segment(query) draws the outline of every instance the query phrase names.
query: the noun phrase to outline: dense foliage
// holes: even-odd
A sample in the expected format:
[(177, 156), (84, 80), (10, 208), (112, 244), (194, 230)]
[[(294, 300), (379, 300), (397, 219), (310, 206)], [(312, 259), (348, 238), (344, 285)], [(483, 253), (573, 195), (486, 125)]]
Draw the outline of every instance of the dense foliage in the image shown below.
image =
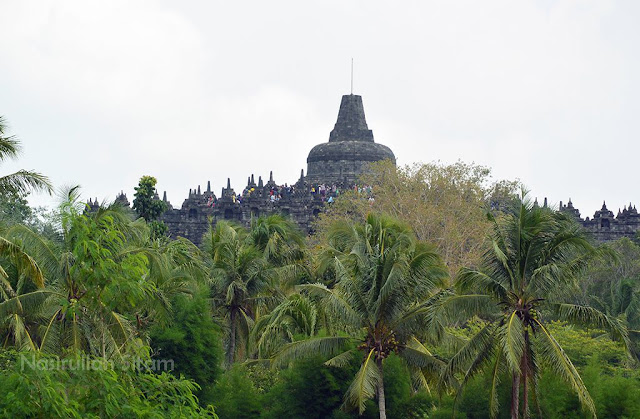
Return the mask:
[(452, 277), (463, 267), (477, 264), (483, 252), (484, 239), (489, 232), (490, 224), (485, 216), (487, 210), (503, 206), (511, 200), (519, 185), (517, 181), (494, 181), (491, 177), (491, 171), (487, 167), (459, 162), (449, 165), (439, 163), (417, 164), (397, 168), (387, 160), (373, 164), (373, 169), (363, 175), (361, 183), (371, 186), (374, 192), (375, 201), (359, 199), (357, 192), (349, 191), (330, 206), (318, 221), (317, 229), (320, 237), (329, 230), (329, 226), (338, 220), (360, 221), (371, 211), (388, 214), (410, 225), (417, 238), (436, 246)]
[(192, 297), (182, 294), (176, 296), (172, 301), (173, 313), (172, 320), (166, 325), (157, 324), (150, 329), (151, 347), (156, 359), (171, 359), (174, 363), (173, 373), (177, 375), (181, 374), (197, 383), (202, 390), (195, 392), (202, 401), (211, 401), (210, 387), (215, 383), (221, 372), (222, 350), (221, 334), (220, 329), (213, 320), (210, 306), (204, 294), (200, 291)]
[(156, 178), (149, 176), (143, 176), (140, 180), (138, 185), (135, 189), (133, 204), (133, 208), (139, 216), (145, 220), (151, 230), (153, 238), (159, 238), (165, 236), (168, 230), (167, 227), (163, 222), (159, 220), (160, 216), (167, 210), (167, 203), (159, 199), (155, 186), (157, 182)]
[[(212, 407), (201, 408), (194, 394), (198, 385), (164, 372), (156, 374), (143, 371), (137, 372), (127, 368), (113, 369), (108, 366), (89, 369), (78, 368), (62, 369), (30, 367), (29, 362), (37, 365), (44, 362), (47, 358), (41, 358), (37, 361), (27, 357), (27, 361), (17, 360), (14, 369), (3, 373), (0, 382), (0, 392), (4, 395), (0, 400), (0, 416), (5, 417), (123, 418), (140, 417), (218, 418)], [(79, 358), (75, 360), (79, 366), (84, 362), (97, 362), (97, 358), (90, 361)], [(20, 367), (22, 363), (28, 364), (26, 368)]]
[(0, 417), (94, 417), (349, 418), (354, 417), (435, 418), (535, 417), (539, 418), (640, 417), (640, 377), (633, 354), (638, 353), (640, 247), (629, 239), (596, 247), (574, 221), (513, 194), (515, 182), (491, 183), (486, 168), (460, 163), (450, 166), (435, 164), (395, 170), (381, 163), (365, 180), (373, 187), (374, 201), (347, 192), (340, 195), (318, 222), (318, 234), (306, 240), (294, 223), (278, 215), (256, 219), (247, 227), (219, 221), (206, 232), (201, 250), (185, 239), (170, 240), (154, 227), (160, 212), (153, 177), (143, 177), (136, 191), (135, 213), (116, 204), (92, 210), (81, 203), (77, 187), (65, 191), (58, 209), (45, 215), (29, 207), (23, 190), (0, 190), (0, 271)]
[(498, 399), (496, 391), (503, 370), (512, 375), (511, 417), (518, 417), (521, 392), (523, 416), (528, 415), (530, 394), (539, 392), (538, 381), (542, 365), (546, 364), (570, 385), (578, 395), (582, 405), (595, 416), (595, 406), (580, 376), (572, 362), (546, 325), (545, 316), (552, 312), (558, 318), (579, 324), (593, 324), (608, 329), (628, 346), (627, 331), (620, 323), (592, 307), (567, 303), (561, 298), (569, 286), (577, 284), (577, 277), (596, 252), (579, 226), (565, 215), (546, 208), (534, 206), (523, 198), (498, 216), (489, 216), (493, 224), (489, 248), (484, 256), (480, 269), (463, 269), (456, 284), (464, 294), (455, 297), (457, 310), (472, 310), (471, 314), (476, 314), (481, 306), (488, 303), (495, 306), (494, 313), (487, 313), (488, 322), (475, 336), (450, 359), (448, 369), (451, 374), (458, 371), (464, 374), (466, 380), (486, 366), (492, 376), (490, 405), (492, 414), (498, 413)]

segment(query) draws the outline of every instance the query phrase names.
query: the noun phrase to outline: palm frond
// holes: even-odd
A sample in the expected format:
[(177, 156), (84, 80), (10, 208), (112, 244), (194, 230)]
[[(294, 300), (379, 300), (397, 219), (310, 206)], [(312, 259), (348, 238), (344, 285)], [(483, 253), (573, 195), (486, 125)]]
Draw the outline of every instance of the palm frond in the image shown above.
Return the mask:
[(22, 294), (17, 295), (4, 301), (0, 302), (0, 318), (15, 313), (24, 314), (25, 312), (35, 314), (40, 310), (45, 299), (52, 295), (60, 296), (55, 289), (45, 288)]
[(40, 288), (44, 287), (45, 278), (43, 273), (35, 260), (28, 254), (17, 244), (3, 237), (0, 237), (0, 254), (5, 255), (15, 264), (25, 272), (36, 286)]
[(544, 326), (540, 321), (533, 319), (540, 331), (542, 349), (541, 354), (544, 360), (548, 363), (555, 373), (570, 385), (577, 395), (582, 406), (585, 407), (594, 418), (596, 417), (596, 412), (594, 403), (578, 372), (565, 352), (552, 335)]
[(463, 268), (456, 279), (456, 287), (460, 292), (479, 291), (485, 292), (490, 295), (499, 300), (501, 300), (505, 298), (508, 292), (504, 285), (490, 276), (486, 273), (478, 270)]
[(401, 357), (410, 365), (419, 368), (424, 372), (428, 372), (428, 375), (432, 377), (441, 376), (443, 371), (446, 366), (445, 362), (437, 358), (413, 336), (407, 343), (400, 353)]
[(307, 357), (317, 355), (325, 357), (335, 356), (340, 351), (344, 349), (348, 343), (354, 340), (348, 337), (319, 337), (295, 342), (285, 345), (282, 349), (273, 359), (273, 367), (282, 367), (293, 361)]
[(34, 171), (22, 170), (17, 171), (17, 172), (0, 177), (0, 190), (8, 190), (23, 194), (32, 191), (43, 191), (49, 193), (51, 193), (53, 189), (48, 177)]
[(497, 343), (494, 335), (497, 329), (497, 325), (493, 323), (488, 323), (451, 357), (448, 362), (446, 367), (443, 371), (442, 378), (442, 384), (453, 387), (455, 382), (456, 373), (464, 373), (464, 378), (465, 382), (476, 374), (482, 365), (489, 361), (491, 355), (494, 347)]
[(496, 418), (499, 412), (498, 387), (500, 383), (501, 365), (502, 355), (502, 351), (496, 351), (496, 357), (491, 372), (491, 382), (489, 404), (489, 408), (490, 414), (492, 418)]
[(518, 316), (516, 311), (512, 311), (507, 317), (506, 315), (504, 323), (498, 330), (498, 334), (501, 344), (509, 369), (513, 373), (520, 374), (521, 359), (525, 349), (524, 328), (522, 322)]
[(52, 243), (36, 232), (26, 226), (18, 224), (9, 228), (4, 236), (14, 242), (19, 242), (24, 252), (33, 257), (39, 266), (48, 277), (54, 278), (59, 275), (59, 262), (58, 257), (59, 249)]
[(328, 366), (341, 368), (348, 365), (352, 361), (357, 351), (353, 349), (344, 352), (324, 362), (324, 364)]
[(345, 396), (345, 400), (343, 406), (348, 409), (357, 407), (360, 415), (364, 413), (366, 401), (374, 397), (378, 386), (382, 379), (381, 373), (374, 359), (374, 352), (372, 349), (367, 355), (348, 390)]
[(342, 295), (334, 290), (328, 288), (323, 284), (318, 283), (314, 284), (307, 284), (299, 285), (295, 288), (308, 293), (312, 297), (319, 297), (323, 303), (324, 306), (341, 318), (348, 324), (359, 327), (362, 325), (363, 319), (361, 313), (356, 312), (350, 303), (344, 299)]
[(609, 331), (612, 337), (625, 345), (625, 349), (629, 352), (631, 347), (627, 329), (619, 319), (611, 317), (592, 307), (580, 305), (564, 303), (553, 303), (552, 305), (558, 318), (572, 323), (601, 328)]

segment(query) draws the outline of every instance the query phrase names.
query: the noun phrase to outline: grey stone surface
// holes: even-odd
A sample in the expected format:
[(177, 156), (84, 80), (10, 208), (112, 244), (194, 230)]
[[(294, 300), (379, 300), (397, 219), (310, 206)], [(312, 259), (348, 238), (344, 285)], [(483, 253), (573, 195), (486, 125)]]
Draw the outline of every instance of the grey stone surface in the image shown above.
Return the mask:
[(586, 219), (581, 218), (579, 210), (575, 208), (570, 200), (565, 206), (560, 202), (559, 210), (573, 216), (586, 230), (590, 232), (596, 241), (603, 242), (611, 241), (619, 239), (623, 237), (633, 238), (640, 229), (640, 217), (634, 205), (630, 204), (622, 210), (618, 209), (618, 214), (614, 217), (614, 213), (607, 208), (604, 202), (602, 208), (594, 213), (593, 218), (586, 217)]
[(312, 184), (317, 183), (331, 184), (341, 182), (345, 184), (353, 184), (369, 163), (389, 159), (395, 164), (395, 157), (390, 148), (374, 142), (373, 133), (367, 126), (361, 95), (343, 95), (336, 124), (330, 134), (328, 143), (319, 144), (312, 148), (307, 159), (307, 181)]
[[(310, 233), (313, 219), (319, 214), (323, 207), (324, 202), (318, 194), (314, 195), (309, 192), (309, 186), (302, 177), (295, 185), (277, 187), (271, 174), (269, 183), (262, 185), (261, 178), (256, 186), (253, 175), (248, 179), (248, 183), (240, 203), (238, 196), (230, 186), (230, 179), (227, 180), (227, 187), (222, 189), (220, 198), (216, 197), (209, 189), (203, 193), (191, 191), (189, 196), (183, 203), (180, 209), (169, 210), (163, 214), (162, 219), (167, 226), (171, 237), (185, 237), (197, 244), (201, 243), (202, 237), (210, 226), (221, 220), (229, 220), (249, 227), (252, 220), (260, 216), (278, 213), (290, 218), (304, 231)], [(277, 201), (271, 199), (271, 191), (275, 188), (282, 189), (281, 197)]]

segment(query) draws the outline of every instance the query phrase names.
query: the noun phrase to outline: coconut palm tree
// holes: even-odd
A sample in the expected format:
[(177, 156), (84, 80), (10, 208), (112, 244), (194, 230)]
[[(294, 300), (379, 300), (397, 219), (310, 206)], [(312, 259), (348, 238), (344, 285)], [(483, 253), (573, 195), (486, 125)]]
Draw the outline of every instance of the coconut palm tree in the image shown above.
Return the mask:
[(260, 293), (253, 298), (255, 309), (254, 315), (255, 323), (250, 334), (250, 352), (260, 358), (270, 357), (284, 344), (292, 341), (294, 335), (313, 336), (317, 329), (317, 314), (315, 305), (309, 298), (296, 292), (293, 287), (311, 276), (309, 266), (307, 266), (306, 250), (303, 236), (296, 224), (278, 214), (262, 217), (252, 220), (245, 243), (258, 249), (267, 263), (264, 277), (268, 280)]
[[(0, 176), (0, 193), (14, 192), (22, 195), (33, 190), (42, 190), (50, 193), (52, 188), (48, 178), (36, 172), (27, 170), (20, 170), (14, 173)], [(5, 119), (0, 115), (0, 162), (10, 159), (14, 159), (19, 155), (21, 147), (19, 141), (13, 136), (6, 135), (7, 127)]]
[[(26, 252), (20, 242), (10, 237), (0, 237), (0, 283), (0, 341), (5, 345), (11, 343), (19, 349), (35, 349), (35, 345), (28, 326), (23, 316), (19, 314), (23, 312), (22, 304), (16, 297), (28, 290), (39, 290), (44, 289), (45, 277), (43, 272), (34, 258)], [(2, 310), (4, 305), (13, 306), (13, 310)]]
[[(268, 281), (269, 265), (262, 252), (247, 240), (247, 231), (242, 227), (220, 220), (215, 226), (209, 229), (203, 240), (205, 254), (210, 265), (215, 307), (225, 317), (228, 328), (227, 349), (226, 363), (229, 367), (236, 359), (238, 355), (246, 356), (246, 345), (249, 339), (249, 335), (255, 319), (256, 298), (265, 287)], [(238, 341), (242, 342), (243, 351), (239, 354)]]
[[(565, 303), (562, 298), (576, 285), (580, 274), (596, 252), (582, 228), (562, 213), (532, 205), (523, 191), (521, 199), (514, 203), (503, 213), (488, 215), (493, 227), (480, 269), (463, 269), (457, 280), (458, 290), (468, 294), (455, 296), (456, 301), (448, 308), (453, 311), (472, 313), (485, 304), (493, 310), (485, 314), (486, 326), (451, 358), (445, 376), (462, 375), (462, 386), (470, 378), (487, 367), (492, 377), (490, 412), (494, 417), (498, 414), (497, 388), (502, 370), (511, 375), (511, 417), (529, 416), (529, 397), (531, 392), (536, 395), (541, 366), (546, 365), (568, 383), (576, 393), (583, 407), (595, 416), (594, 404), (578, 372), (547, 326), (546, 321), (551, 317), (577, 324), (591, 324), (608, 330), (617, 338), (628, 344), (627, 333), (620, 323), (591, 307)], [(520, 410), (520, 393), (524, 399)]]
[(252, 221), (249, 231), (248, 238), (252, 244), (262, 252), (267, 260), (274, 265), (282, 266), (292, 262), (301, 260), (304, 256), (304, 239), (297, 225), (290, 220), (278, 214), (274, 214), (267, 217), (260, 217)]
[[(25, 252), (20, 243), (6, 236), (6, 232), (2, 232), (0, 239), (0, 304), (12, 300), (13, 304), (17, 304), (16, 309), (22, 309), (20, 302), (15, 300), (16, 294), (23, 292), (25, 281), (30, 282), (38, 288), (44, 288), (44, 274), (32, 256)], [(51, 193), (51, 186), (48, 178), (36, 172), (23, 170), (14, 173), (0, 176), (0, 197), (10, 193), (21, 197), (32, 190), (43, 190)], [(0, 310), (0, 321), (8, 326), (5, 342), (9, 342), (11, 337), (19, 347), (35, 347), (28, 329), (21, 317), (13, 310), (5, 313)], [(0, 115), (0, 162), (18, 157), (20, 150), (20, 143), (15, 137), (7, 135), (7, 127), (5, 119)]]
[(410, 367), (416, 383), (427, 384), (427, 379), (438, 374), (443, 363), (431, 354), (416, 337), (423, 325), (421, 321), (427, 302), (440, 288), (446, 275), (446, 270), (434, 248), (417, 241), (408, 227), (388, 217), (370, 214), (363, 225), (354, 225), (344, 222), (337, 223), (331, 227), (320, 257), (319, 275), (324, 275), (327, 269), (336, 277), (332, 289), (321, 283), (302, 285), (298, 288), (318, 300), (331, 331), (341, 331), (326, 337), (317, 337), (288, 344), (274, 359), (275, 365), (283, 365), (301, 357), (320, 354), (334, 357), (327, 361), (326, 365), (343, 366), (356, 356), (361, 356), (362, 363), (345, 397), (344, 407), (356, 407), (363, 413), (366, 400), (377, 397), (380, 417), (386, 418), (383, 363), (393, 352), (402, 357)]
[(128, 253), (141, 253), (148, 259), (148, 279), (153, 283), (152, 297), (144, 300), (138, 307), (136, 314), (136, 321), (138, 328), (144, 328), (152, 323), (168, 324), (172, 316), (172, 307), (171, 302), (177, 295), (182, 294), (193, 296), (198, 293), (199, 285), (206, 282), (207, 272), (202, 251), (195, 245), (186, 239), (180, 238), (173, 240), (155, 240), (153, 228), (150, 228), (149, 240), (136, 247), (130, 247)]
[(292, 295), (293, 287), (311, 276), (307, 262), (305, 245), (303, 236), (296, 224), (278, 214), (274, 214), (267, 217), (262, 217), (252, 220), (246, 239), (247, 244), (254, 247), (260, 251), (268, 265), (269, 272), (266, 276), (271, 280), (256, 301), (260, 302), (257, 306), (256, 320), (265, 312), (273, 310), (278, 304), (283, 303)]
[(297, 337), (302, 336), (309, 338), (315, 336), (319, 329), (318, 314), (317, 308), (313, 301), (305, 294), (297, 293), (291, 293), (282, 300), (273, 310), (257, 319), (251, 332), (251, 341), (259, 359), (267, 359), (273, 357), (284, 345), (295, 341)]

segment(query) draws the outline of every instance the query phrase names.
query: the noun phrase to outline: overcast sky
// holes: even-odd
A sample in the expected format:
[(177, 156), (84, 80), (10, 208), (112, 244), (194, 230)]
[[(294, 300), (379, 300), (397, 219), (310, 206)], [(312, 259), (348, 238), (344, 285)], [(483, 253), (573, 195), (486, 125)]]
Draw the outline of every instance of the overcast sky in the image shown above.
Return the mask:
[[(637, 163), (640, 152), (640, 2), (636, 0), (375, 2), (371, 1), (189, 1), (3, 1), (0, 16), (0, 110), (25, 148), (19, 162), (1, 165), (0, 174), (23, 167), (48, 174), (56, 186), (81, 184), (84, 196), (110, 200), (122, 189), (132, 201), (133, 189), (142, 175), (153, 175), (174, 206), (179, 207), (191, 189), (210, 180), (217, 196), (229, 176), (234, 188), (241, 191), (251, 173), (268, 178), (271, 169), (278, 183), (295, 182), (313, 145), (327, 141), (337, 115), (341, 95), (349, 93), (351, 56), (355, 59), (354, 93), (362, 95), (368, 122), (376, 141), (391, 147), (401, 165), (421, 161), (474, 162), (492, 167), (494, 178), (521, 179), (538, 198), (548, 196), (551, 202), (572, 200), (585, 216), (592, 216), (605, 200), (612, 211), (630, 202), (640, 204)], [(48, 197), (36, 196), (30, 200), (35, 204), (52, 202)]]

